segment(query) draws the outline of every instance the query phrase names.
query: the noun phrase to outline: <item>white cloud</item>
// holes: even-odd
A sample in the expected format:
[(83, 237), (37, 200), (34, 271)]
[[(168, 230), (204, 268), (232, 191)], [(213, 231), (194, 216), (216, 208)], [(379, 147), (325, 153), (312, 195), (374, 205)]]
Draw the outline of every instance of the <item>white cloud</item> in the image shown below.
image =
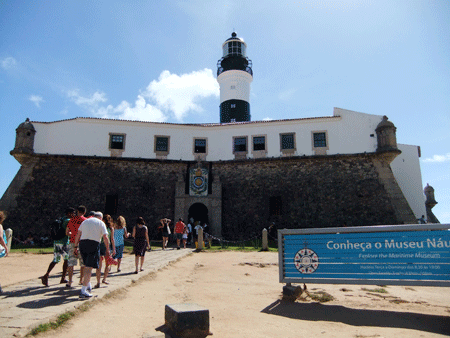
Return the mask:
[(429, 163), (436, 163), (449, 162), (450, 160), (450, 153), (448, 153), (444, 155), (433, 155), (433, 157), (424, 159), (422, 162)]
[(6, 70), (8, 69), (12, 69), (13, 68), (17, 65), (17, 61), (12, 57), (8, 57), (0, 61), (1, 67)]
[(126, 101), (122, 101), (118, 106), (108, 105), (107, 106), (101, 105), (108, 100), (105, 93), (97, 91), (91, 97), (85, 97), (81, 95), (78, 89), (68, 91), (67, 94), (72, 101), (79, 106), (87, 110), (96, 117), (119, 119), (163, 122), (168, 120), (168, 114), (172, 113), (178, 121), (182, 121), (189, 111), (200, 112), (204, 110), (197, 101), (210, 96), (219, 96), (219, 86), (211, 69), (205, 69), (187, 74), (175, 75), (166, 70), (161, 73), (158, 79), (153, 81), (149, 84), (144, 92), (137, 96), (134, 106)]
[(145, 98), (140, 95), (139, 94), (135, 102), (135, 106), (133, 107), (126, 101), (122, 101), (117, 107), (113, 107), (111, 104), (106, 107), (102, 107), (98, 109), (95, 115), (102, 118), (108, 118), (130, 120), (132, 120), (162, 122), (166, 121), (167, 117), (157, 108), (145, 102)]
[(296, 88), (290, 88), (292, 89), (288, 89), (278, 94), (278, 98), (283, 101), (285, 101), (289, 100), (293, 97), (297, 90)]
[(272, 121), (273, 119), (274, 118), (267, 117), (262, 119), (264, 120), (262, 121)]
[(199, 112), (203, 111), (202, 107), (197, 102), (197, 100), (211, 96), (219, 96), (219, 86), (215, 78), (211, 69), (204, 69), (181, 75), (173, 74), (166, 70), (161, 73), (157, 81), (155, 80), (150, 83), (143, 95), (153, 100), (158, 108), (173, 112), (177, 120), (182, 121), (185, 115), (190, 111)]
[(45, 102), (41, 96), (35, 95), (31, 95), (28, 99), (36, 105), (36, 107), (40, 108), (40, 104), (41, 102)]
[(71, 100), (76, 104), (83, 107), (87, 108), (89, 110), (94, 111), (98, 108), (99, 104), (107, 101), (106, 94), (102, 92), (97, 91), (90, 97), (84, 97), (79, 94), (79, 90), (75, 88), (75, 90), (68, 91), (68, 95)]

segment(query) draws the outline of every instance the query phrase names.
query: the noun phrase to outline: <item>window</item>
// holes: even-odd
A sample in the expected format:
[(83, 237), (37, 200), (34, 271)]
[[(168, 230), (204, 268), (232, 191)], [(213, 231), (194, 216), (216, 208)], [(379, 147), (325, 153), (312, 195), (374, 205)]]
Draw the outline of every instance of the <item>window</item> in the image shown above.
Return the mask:
[(327, 131), (313, 131), (311, 132), (312, 144), (312, 149), (315, 155), (326, 155), (329, 148), (329, 143)]
[(294, 134), (281, 134), (280, 136), (281, 150), (286, 150), (295, 149), (295, 147)]
[(230, 107), (232, 108), (236, 108), (236, 104), (231, 104)]
[(170, 148), (170, 138), (169, 136), (159, 135), (155, 135), (154, 138), (154, 151), (156, 154), (158, 159), (159, 158), (167, 158), (165, 157), (169, 154)]
[(168, 150), (168, 138), (166, 137), (157, 137), (156, 140), (156, 145), (155, 147), (156, 151), (167, 152)]
[(125, 146), (125, 135), (123, 134), (110, 134), (110, 143), (109, 148), (112, 149), (124, 150)]
[(229, 55), (240, 55), (245, 56), (246, 52), (246, 44), (240, 41), (229, 41), (223, 45), (223, 57), (225, 57)]
[(241, 54), (241, 42), (235, 41), (232, 41), (228, 42), (228, 54)]
[(235, 138), (234, 139), (234, 152), (247, 152), (247, 137), (237, 137)]
[(195, 139), (194, 142), (194, 152), (197, 153), (206, 153), (206, 139)]
[(256, 136), (258, 137), (253, 137), (253, 150), (256, 151), (264, 151), (266, 147), (265, 146), (265, 137), (263, 136)]
[(318, 133), (313, 133), (314, 143), (314, 148), (323, 147), (327, 147), (326, 134), (325, 132), (320, 132)]

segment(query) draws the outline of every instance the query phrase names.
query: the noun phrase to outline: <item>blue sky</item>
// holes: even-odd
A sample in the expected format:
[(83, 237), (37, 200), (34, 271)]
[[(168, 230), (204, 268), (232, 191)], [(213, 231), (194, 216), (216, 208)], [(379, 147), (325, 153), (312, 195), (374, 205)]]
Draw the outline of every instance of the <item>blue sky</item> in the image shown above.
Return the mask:
[(441, 223), (450, 223), (450, 1), (399, 0), (333, 1), (196, 1), (26, 1), (0, 1), (0, 130), (2, 137), (0, 144), (0, 195), (6, 190), (20, 166), (8, 152), (14, 148), (15, 128), (27, 118), (37, 121), (52, 121), (82, 116), (88, 116), (191, 123), (204, 122), (219, 122), (219, 88), (215, 78), (217, 60), (221, 58), (221, 45), (235, 30), (248, 44), (247, 54), (253, 62), (254, 79), (251, 91), (251, 108), (252, 120), (330, 116), (336, 107), (372, 114), (387, 115), (397, 127), (397, 139), (399, 143), (419, 145), (422, 153), (421, 164), (423, 183), (433, 185), (438, 204), (433, 210)]

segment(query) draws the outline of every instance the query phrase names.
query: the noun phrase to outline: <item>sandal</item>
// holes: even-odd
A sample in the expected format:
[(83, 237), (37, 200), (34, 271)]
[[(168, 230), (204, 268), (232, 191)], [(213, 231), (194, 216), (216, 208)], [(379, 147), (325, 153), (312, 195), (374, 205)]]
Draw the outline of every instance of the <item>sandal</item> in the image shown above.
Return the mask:
[(100, 288), (100, 283), (98, 283), (93, 287), (96, 288)]
[(138, 274), (138, 271), (135, 271), (134, 274)]
[(108, 284), (110, 283), (105, 280), (102, 280), (102, 283), (104, 284)]

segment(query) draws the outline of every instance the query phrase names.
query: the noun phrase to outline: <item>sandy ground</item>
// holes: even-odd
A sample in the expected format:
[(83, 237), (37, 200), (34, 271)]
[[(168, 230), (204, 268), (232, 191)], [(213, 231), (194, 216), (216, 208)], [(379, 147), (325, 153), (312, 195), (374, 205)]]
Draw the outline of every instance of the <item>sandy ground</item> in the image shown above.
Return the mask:
[[(321, 304), (308, 298), (290, 302), (281, 300), (282, 285), (278, 281), (278, 257), (276, 253), (258, 252), (204, 252), (192, 254), (156, 273), (143, 278), (139, 282), (107, 299), (95, 301), (93, 307), (77, 316), (58, 330), (39, 335), (39, 337), (92, 337), (102, 335), (109, 337), (148, 337), (159, 333), (156, 329), (164, 324), (164, 308), (166, 304), (185, 303), (196, 303), (210, 310), (210, 327), (213, 337), (227, 338), (238, 337), (359, 337), (403, 337), (407, 338), (424, 337), (442, 337), (450, 335), (450, 293), (448, 288), (387, 286), (382, 288), (388, 293), (379, 293), (376, 286), (338, 285), (307, 285), (309, 293), (326, 292), (335, 297), (333, 301)], [(51, 260), (51, 255), (14, 254), (0, 261), (0, 281), (3, 286), (42, 275)], [(60, 263), (53, 272), (60, 271)]]

